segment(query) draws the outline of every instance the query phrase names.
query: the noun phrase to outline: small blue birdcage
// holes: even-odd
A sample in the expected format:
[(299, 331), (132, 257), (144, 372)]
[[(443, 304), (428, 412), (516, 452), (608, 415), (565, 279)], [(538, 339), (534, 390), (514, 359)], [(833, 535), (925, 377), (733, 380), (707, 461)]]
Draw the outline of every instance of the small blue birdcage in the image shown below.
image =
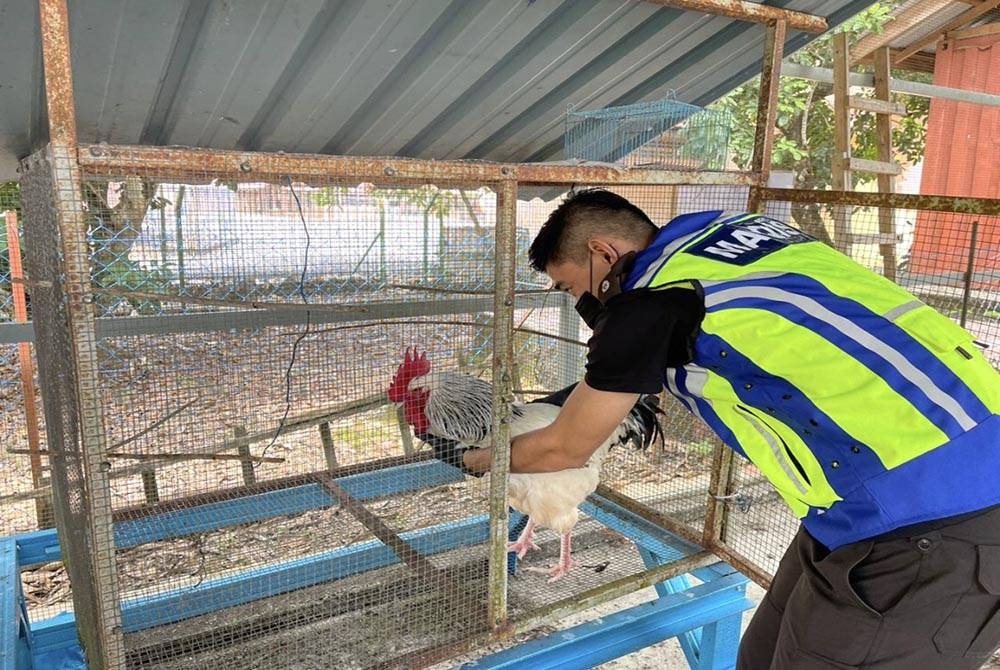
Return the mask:
[(564, 141), (565, 159), (619, 164), (624, 166), (666, 169), (723, 170), (727, 167), (731, 119), (729, 113), (704, 108), (678, 101), (670, 94), (664, 99), (596, 110), (576, 111), (571, 108), (567, 111)]

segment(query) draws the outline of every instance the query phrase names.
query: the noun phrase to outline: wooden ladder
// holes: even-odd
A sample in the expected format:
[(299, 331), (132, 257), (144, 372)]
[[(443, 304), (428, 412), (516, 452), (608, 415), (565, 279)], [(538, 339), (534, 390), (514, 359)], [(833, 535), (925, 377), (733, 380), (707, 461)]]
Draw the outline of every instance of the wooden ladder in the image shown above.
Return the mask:
[[(832, 162), (832, 183), (835, 190), (847, 191), (852, 189), (851, 173), (855, 170), (877, 174), (878, 193), (893, 193), (894, 179), (903, 171), (893, 158), (891, 130), (891, 117), (906, 115), (905, 104), (891, 102), (890, 87), (890, 55), (888, 45), (873, 51), (875, 98), (850, 95), (848, 34), (841, 32), (833, 37), (834, 61), (834, 85), (835, 150)], [(878, 208), (879, 233), (875, 235), (854, 235), (851, 224), (852, 207), (838, 204), (834, 209), (834, 241), (839, 251), (851, 256), (854, 244), (878, 243), (883, 262), (883, 275), (894, 281), (896, 268), (895, 249), (897, 238), (893, 221), (893, 210), (889, 208)], [(876, 135), (878, 160), (857, 159), (851, 155), (851, 109), (876, 113)]]

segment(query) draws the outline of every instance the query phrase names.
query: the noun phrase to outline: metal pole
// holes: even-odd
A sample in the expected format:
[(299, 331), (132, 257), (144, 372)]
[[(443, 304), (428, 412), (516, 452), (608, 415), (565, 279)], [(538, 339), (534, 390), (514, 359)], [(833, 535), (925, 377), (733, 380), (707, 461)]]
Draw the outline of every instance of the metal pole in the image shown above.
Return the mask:
[(511, 365), (513, 358), (512, 345), (516, 240), (517, 183), (511, 179), (499, 183), (497, 198), (494, 310), (493, 355), (493, 407), (491, 428), (492, 452), (490, 491), (490, 531), (488, 623), (496, 632), (507, 625), (507, 552), (509, 517), (507, 489), (510, 461), (509, 427), (512, 396), (512, 378)]
[[(71, 496), (84, 495), (83, 513), (89, 545), (90, 586), (91, 602), (73, 592), (78, 621), (89, 621), (90, 626), (78, 626), (91, 670), (123, 668), (125, 664), (112, 518), (112, 507), (102, 412), (89, 259), (78, 155), (67, 5), (65, 0), (39, 0), (41, 36), (50, 143), (49, 152), (53, 186), (53, 199), (63, 254), (63, 266), (70, 345), (75, 370), (81, 453), (85, 491), (66, 492)], [(84, 578), (78, 569), (73, 576), (72, 564), (68, 564), (71, 577)]]
[(185, 291), (185, 276), (184, 253), (183, 228), (183, 218), (182, 209), (186, 186), (182, 183), (178, 188), (174, 209), (175, 217), (175, 239), (178, 267), (178, 273), (179, 291), (182, 295)]
[(776, 21), (786, 21), (789, 27), (800, 31), (819, 34), (828, 31), (827, 20), (822, 17), (792, 10), (784, 9), (755, 2), (745, 2), (741, 0), (644, 0), (650, 3), (713, 15), (725, 16), (748, 22), (771, 24)]
[(207, 183), (215, 178), (231, 181), (251, 181), (280, 180), (290, 173), (303, 184), (328, 186), (331, 179), (344, 178), (394, 184), (431, 182), (456, 188), (515, 179), (521, 184), (564, 186), (569, 183), (600, 186), (621, 185), (733, 185), (748, 186), (756, 183), (756, 176), (748, 172), (693, 172), (689, 170), (625, 169), (618, 166), (582, 165), (549, 162), (512, 164), (483, 161), (455, 161), (420, 159), (261, 153), (170, 147), (129, 146), (85, 144), (80, 147), (80, 164), (88, 174), (120, 178), (123, 168), (135, 173), (154, 173), (163, 181), (174, 180), (178, 183)]
[(167, 264), (167, 241), (166, 210), (165, 206), (161, 201), (159, 208), (160, 230), (160, 264), (161, 268), (165, 268)]
[[(786, 29), (785, 21), (780, 20), (767, 27), (765, 37), (763, 61), (758, 102), (758, 109), (752, 163), (752, 170), (759, 175), (759, 187), (767, 186), (771, 169), (775, 125), (776, 121), (780, 78)], [(748, 211), (758, 212), (761, 205), (760, 191), (752, 187), (748, 204)]]
[(379, 201), (378, 205), (380, 218), (379, 225), (379, 234), (378, 232), (380, 262), (379, 269), (379, 280), (381, 284), (385, 284), (387, 280), (386, 251), (386, 215), (384, 202)]
[(971, 232), (970, 247), (968, 257), (967, 268), (964, 277), (964, 286), (960, 325), (964, 328), (966, 324), (968, 305), (971, 293), (971, 284), (974, 268), (974, 264), (978, 234), (979, 221), (975, 220), (972, 224)]
[[(923, 97), (944, 99), (996, 107), (1000, 105), (1000, 95), (984, 93), (891, 78), (889, 82), (891, 92), (908, 94)], [(833, 73), (831, 69), (813, 67), (792, 63), (784, 63), (783, 68), (783, 75), (827, 83), (833, 83)], [(874, 88), (874, 75), (850, 73), (848, 77), (849, 85)]]
[[(39, 425), (34, 380), (34, 368), (30, 343), (22, 342), (17, 345), (22, 389), (24, 400), (25, 420), (29, 451), (33, 489), (39, 489), (43, 484)], [(27, 304), (23, 281), (24, 277), (19, 240), (17, 216), (15, 212), (6, 212), (6, 225), (15, 323), (28, 323)], [(36, 498), (36, 517), (39, 528), (51, 527), (53, 520), (50, 497)]]

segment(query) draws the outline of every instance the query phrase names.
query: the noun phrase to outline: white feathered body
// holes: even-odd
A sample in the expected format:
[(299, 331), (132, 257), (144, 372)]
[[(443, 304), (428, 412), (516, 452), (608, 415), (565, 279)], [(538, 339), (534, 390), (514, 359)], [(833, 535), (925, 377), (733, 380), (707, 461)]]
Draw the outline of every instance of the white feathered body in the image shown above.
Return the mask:
[[(546, 473), (510, 474), (508, 482), (509, 504), (516, 510), (529, 516), (537, 525), (550, 528), (561, 534), (569, 533), (579, 519), (578, 507), (598, 487), (601, 464), (611, 446), (626, 442), (629, 427), (624, 423), (597, 449), (585, 467)], [(445, 371), (432, 373), (413, 379), (409, 385), (409, 389), (424, 388), (430, 389), (425, 414), (430, 423), (429, 433), (477, 447), (490, 447), (492, 386), (486, 381), (456, 372)], [(515, 403), (511, 407), (510, 433), (512, 438), (544, 427), (552, 423), (559, 414), (560, 406), (542, 403)]]

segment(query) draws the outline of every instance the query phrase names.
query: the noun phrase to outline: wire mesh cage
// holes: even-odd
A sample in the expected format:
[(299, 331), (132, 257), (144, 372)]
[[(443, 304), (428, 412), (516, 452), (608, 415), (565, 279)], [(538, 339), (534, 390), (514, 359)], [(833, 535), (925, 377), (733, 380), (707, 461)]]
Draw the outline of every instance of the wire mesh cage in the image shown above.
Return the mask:
[[(31, 257), (39, 359), (44, 377), (68, 382), (44, 387), (55, 504), (65, 563), (38, 569), (70, 572), (75, 620), (89, 653), (108, 667), (407, 667), (425, 664), (490, 631), (490, 536), (496, 497), (490, 480), (465, 479), (458, 470), (434, 460), (385, 394), (409, 346), (425, 352), (434, 368), (495, 382), (497, 353), (511, 361), (502, 380), (518, 403), (552, 392), (579, 378), (585, 348), (577, 316), (565, 296), (547, 291), (547, 280), (516, 262), (558, 199), (519, 201), (501, 227), (501, 188), (494, 182), (450, 184), (448, 179), (363, 181), (360, 177), (298, 174), (267, 165), (284, 157), (262, 155), (250, 174), (168, 170), (118, 157), (111, 166), (83, 166), (79, 179), (85, 203), (75, 218), (62, 215), (63, 198), (77, 204), (71, 186), (57, 182), (56, 159), (44, 151), (27, 164), (23, 185), (31, 226), (27, 247), (49, 250)], [(550, 586), (545, 576), (520, 573), (504, 588), (504, 616), (529, 623), (623, 578), (639, 580), (649, 567), (621, 532), (619, 504), (646, 499), (650, 510), (690, 507), (690, 536), (698, 535), (706, 446), (689, 451), (679, 423), (670, 444), (650, 455), (663, 471), (639, 453), (617, 450), (607, 463), (607, 496), (585, 506), (573, 549), (580, 569)], [(746, 188), (650, 186), (618, 188), (661, 220), (706, 202), (739, 207)], [(37, 623), (71, 606), (66, 592), (29, 608)], [(532, 563), (544, 566), (561, 542), (542, 531)], [(512, 301), (508, 326), (496, 308), (505, 266)], [(698, 548), (664, 541), (671, 558), (682, 558)]]
[(712, 110), (681, 102), (671, 95), (661, 100), (593, 110), (567, 110), (565, 121), (564, 157), (569, 160), (593, 161), (619, 164), (624, 166), (670, 169), (705, 170), (724, 170), (728, 166), (731, 117), (726, 111)]
[[(46, 452), (52, 483), (14, 493), (21, 504), (52, 494), (62, 551), (40, 557), (22, 572), (32, 622), (78, 627), (93, 668), (421, 667), (514, 631), (532, 630), (569, 612), (639, 590), (648, 584), (718, 564), (706, 547), (765, 584), (798, 523), (754, 466), (735, 458), (673, 398), (662, 397), (664, 440), (648, 450), (616, 446), (603, 458), (599, 483), (572, 531), (573, 570), (557, 581), (523, 568), (547, 568), (564, 547), (558, 533), (539, 529), (533, 550), (517, 562), (505, 551), (527, 520), (507, 507), (505, 477), (472, 478), (435, 459), (401, 404), (387, 392), (416, 347), (432, 370), (493, 384), (492, 429), (503, 424), (503, 408), (547, 395), (581, 378), (587, 336), (568, 296), (547, 290), (548, 280), (524, 264), (530, 240), (576, 179), (526, 174), (517, 200), (509, 167), (448, 164), (410, 175), (378, 162), (349, 164), (274, 154), (240, 155), (134, 148), (73, 162), (49, 149), (26, 161), (23, 180), (32, 308), (42, 379), (48, 430)], [(964, 276), (915, 274), (913, 237), (887, 242), (874, 233), (888, 218), (917, 220), (917, 212), (854, 205), (850, 254), (956, 318), (996, 352), (996, 277), (973, 262)], [(688, 183), (606, 184), (662, 223), (686, 212), (743, 209), (749, 189), (740, 183)], [(768, 200), (767, 214), (802, 227), (832, 229), (839, 205)], [(956, 235), (953, 254), (969, 258), (971, 236)], [(955, 215), (926, 209), (919, 216), (948, 220)]]

